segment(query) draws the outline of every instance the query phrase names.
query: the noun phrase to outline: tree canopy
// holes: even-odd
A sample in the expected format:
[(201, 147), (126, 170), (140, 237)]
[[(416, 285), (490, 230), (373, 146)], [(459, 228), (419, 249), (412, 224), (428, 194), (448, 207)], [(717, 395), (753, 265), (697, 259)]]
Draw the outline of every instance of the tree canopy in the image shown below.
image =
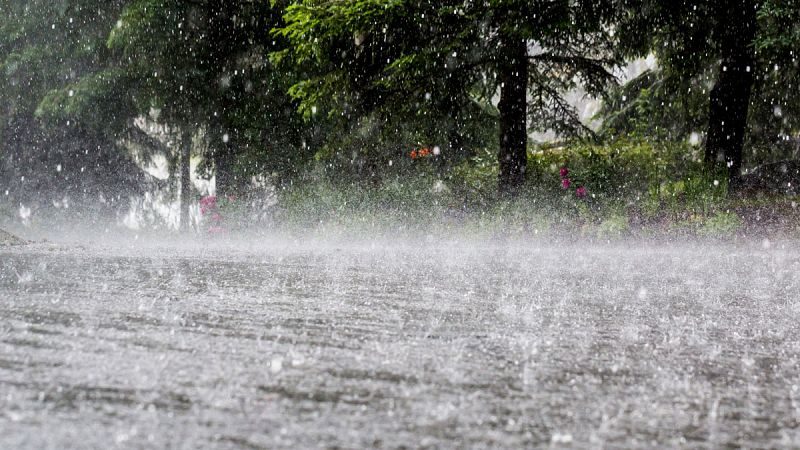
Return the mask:
[[(667, 140), (685, 140), (692, 133), (705, 137), (706, 160), (711, 171), (723, 160), (733, 180), (747, 162), (794, 157), (800, 118), (798, 55), (800, 33), (797, 0), (738, 0), (731, 2), (640, 0), (567, 1), (361, 0), (322, 1), (178, 0), (2, 0), (0, 24), (0, 109), (4, 184), (23, 194), (25, 183), (42, 183), (29, 191), (53, 189), (59, 182), (84, 198), (101, 194), (87, 186), (89, 169), (98, 180), (126, 175), (131, 186), (144, 183), (125, 144), (159, 145), (136, 124), (146, 119), (182, 136), (192, 136), (208, 173), (216, 175), (218, 192), (237, 191), (253, 175), (268, 175), (276, 184), (294, 178), (321, 162), (334, 174), (350, 169), (358, 177), (374, 177), (415, 148), (432, 148), (442, 168), (459, 164), (488, 148), (497, 155), (500, 190), (513, 193), (524, 187), (532, 132), (548, 131), (563, 139), (597, 139), (567, 96), (576, 90), (603, 101), (601, 138), (640, 132)], [(658, 67), (619, 87), (614, 72), (629, 60), (653, 55)], [(55, 178), (35, 175), (56, 170)]]
[[(99, 2), (87, 0), (36, 1), (4, 0), (0, 4), (0, 86), (0, 102), (2, 106), (0, 113), (0, 175), (6, 195), (34, 207), (54, 204), (64, 208), (79, 201), (94, 205), (120, 203), (120, 186), (129, 191), (145, 189), (147, 181), (119, 147), (108, 121), (60, 121), (56, 123), (44, 123), (40, 120), (52, 101), (51, 93), (63, 90), (65, 97), (76, 98), (79, 93), (66, 87), (80, 80), (92, 78), (111, 67), (110, 53), (105, 44), (108, 34), (123, 8), (122, 1)], [(91, 107), (97, 117), (112, 117), (112, 104), (98, 103)], [(119, 108), (120, 102), (114, 101), (113, 110)]]
[(705, 132), (706, 160), (711, 168), (719, 161), (725, 161), (732, 179), (739, 177), (744, 155), (744, 148), (749, 147), (749, 157), (763, 160), (775, 157), (797, 131), (797, 111), (798, 61), (797, 57), (798, 29), (797, 20), (798, 3), (793, 0), (712, 2), (690, 1), (676, 2), (655, 0), (627, 2), (628, 13), (617, 22), (619, 47), (629, 58), (655, 54), (659, 64), (658, 71), (644, 75), (618, 92), (617, 101), (606, 105), (607, 126), (623, 131), (647, 124), (660, 130), (657, 134), (683, 140), (692, 132)]
[(403, 125), (414, 121), (439, 123), (447, 126), (448, 147), (455, 156), (460, 153), (459, 138), (472, 119), (496, 116), (498, 121), (502, 189), (516, 189), (524, 179), (528, 130), (553, 130), (568, 135), (586, 135), (592, 132), (579, 121), (576, 110), (563, 99), (566, 91), (581, 85), (590, 94), (601, 95), (613, 80), (610, 70), (618, 63), (608, 28), (612, 15), (611, 5), (604, 2), (577, 5), (564, 1), (516, 2), (347, 1), (322, 3), (309, 0), (295, 3), (287, 8), (285, 27), (276, 30), (276, 35), (286, 37), (291, 45), (276, 57), (291, 56), (297, 63), (315, 66), (314, 72), (294, 85), (289, 92), (299, 100), (306, 115), (322, 110), (331, 115), (355, 119), (371, 114), (404, 118)]

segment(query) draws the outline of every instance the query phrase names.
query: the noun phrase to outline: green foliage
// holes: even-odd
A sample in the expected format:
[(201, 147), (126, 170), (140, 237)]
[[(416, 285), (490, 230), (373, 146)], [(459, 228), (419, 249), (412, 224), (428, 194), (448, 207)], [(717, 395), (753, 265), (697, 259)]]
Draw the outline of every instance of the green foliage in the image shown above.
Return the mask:
[(561, 189), (559, 171), (560, 167), (569, 167), (573, 178), (579, 174), (580, 181), (589, 189), (589, 193), (594, 198), (617, 199), (622, 198), (641, 197), (647, 193), (650, 186), (658, 184), (673, 177), (689, 174), (700, 170), (699, 157), (694, 149), (681, 143), (618, 140), (604, 145), (580, 144), (570, 144), (563, 146), (546, 146), (534, 152), (529, 159), (529, 170), (532, 180), (544, 180), (554, 190)]
[(103, 44), (106, 36), (122, 7), (122, 1), (72, 0), (46, 1), (42, 0), (24, 1), (18, 0), (3, 0), (0, 6), (4, 16), (0, 21), (0, 72), (3, 88), (0, 92), (8, 113), (17, 115), (32, 114), (37, 108), (41, 100), (49, 91), (66, 86), (76, 79), (103, 69), (108, 62), (108, 54)]
[(176, 0), (129, 0), (126, 4), (114, 26), (106, 36), (106, 44), (114, 57), (115, 67), (96, 76), (83, 78), (47, 99), (40, 115), (47, 117), (60, 115), (92, 122), (105, 116), (129, 127), (133, 118), (146, 115), (174, 129), (201, 130), (209, 169), (212, 162), (230, 178), (247, 179), (258, 174), (273, 173), (288, 176), (301, 169), (313, 154), (308, 144), (315, 143), (317, 130), (304, 126), (287, 91), (296, 78), (288, 67), (277, 67), (266, 58), (270, 52), (280, 49), (285, 44), (270, 35), (269, 30), (281, 23), (281, 6), (272, 7), (269, 2), (229, 1), (187, 2)]
[[(239, 180), (268, 179), (281, 189), (283, 202), (301, 209), (304, 199), (314, 197), (316, 212), (386, 210), (389, 217), (405, 216), (413, 205), (424, 218), (459, 211), (480, 211), (487, 224), (505, 220), (514, 229), (529, 230), (572, 224), (581, 232), (601, 236), (624, 234), (643, 223), (687, 223), (689, 227), (723, 227), (727, 176), (702, 170), (698, 149), (686, 144), (687, 136), (707, 128), (710, 89), (731, 28), (723, 2), (649, 0), (624, 2), (407, 0), (269, 1), (231, 0), (0, 0), (0, 173), (4, 188), (14, 184), (20, 200), (35, 200), (36, 192), (67, 190), (71, 196), (118, 198), (110, 189), (86, 189), (83, 180), (93, 177), (128, 187), (145, 183), (120, 144), (136, 134), (135, 118), (147, 117), (176, 131), (197, 131), (209, 174), (225, 167)], [(800, 73), (798, 69), (800, 6), (796, 0), (758, 1), (758, 31), (751, 47), (757, 52), (756, 83), (749, 110), (750, 163), (800, 157)], [(590, 95), (604, 98), (602, 144), (577, 141), (529, 148), (526, 184), (519, 199), (510, 202), (496, 193), (500, 81), (497, 74), (509, 56), (502, 49), (502, 36), (527, 42), (529, 78), (527, 123), (531, 130), (555, 131), (561, 136), (592, 137), (563, 94), (580, 86)], [(627, 58), (655, 54), (660, 67), (616, 88), (609, 71)], [(441, 151), (436, 157), (410, 158), (409, 151), (424, 147)], [(564, 190), (558, 169), (568, 166), (572, 185)], [(585, 199), (575, 194), (579, 185), (588, 189)]]
[(463, 204), (468, 207), (477, 207), (486, 206), (499, 200), (495, 187), (499, 171), (496, 153), (484, 149), (470, 159), (456, 166), (447, 174), (447, 178), (456, 198), (463, 199)]
[[(497, 162), (494, 154), (486, 151), (442, 172), (432, 164), (410, 165), (367, 186), (323, 176), (308, 179), (281, 192), (279, 221), (305, 227), (364, 227), (386, 231), (391, 228), (442, 230), (453, 227), (481, 234), (544, 234), (551, 233), (607, 239), (623, 237), (632, 233), (673, 232), (695, 233), (708, 236), (733, 233), (743, 225), (726, 212), (730, 207), (724, 180), (705, 173), (693, 148), (677, 143), (654, 143), (642, 141), (617, 141), (609, 145), (569, 144), (541, 148), (530, 153), (529, 161), (530, 177), (521, 195), (513, 199), (502, 198), (495, 188)], [(559, 169), (568, 166), (573, 183), (569, 190), (563, 189)], [(586, 187), (589, 194), (581, 199), (574, 191), (579, 184)]]
[[(93, 120), (77, 121), (78, 116), (65, 117), (60, 114), (69, 97), (70, 86), (82, 79), (94, 79), (113, 65), (105, 40), (123, 7), (123, 0), (98, 1), (94, 0), (1, 0), (0, 5), (0, 132), (0, 191), (8, 191), (7, 200), (31, 206), (34, 210), (91, 204), (101, 209), (127, 204), (127, 195), (146, 188), (147, 181), (129, 159), (122, 155), (119, 147), (115, 115), (101, 105), (92, 105)], [(124, 97), (114, 101), (122, 106), (128, 105)]]
[[(630, 57), (642, 57), (652, 53), (657, 57), (659, 68), (653, 72), (646, 72), (618, 89), (613, 89), (598, 118), (603, 120), (603, 136), (613, 139), (634, 134), (661, 140), (685, 140), (692, 132), (704, 133), (708, 126), (709, 92), (717, 77), (724, 44), (738, 28), (727, 18), (729, 2), (716, 2), (648, 0), (627, 3), (629, 13), (619, 18), (617, 35), (619, 48)], [(766, 162), (800, 157), (796, 143), (800, 137), (800, 73), (798, 69), (798, 49), (800, 45), (800, 5), (796, 0), (769, 0), (752, 3), (757, 9), (757, 30), (755, 40), (750, 45), (755, 51), (756, 61), (752, 68), (756, 75), (754, 90), (750, 100), (745, 158), (750, 167)]]
[[(289, 92), (300, 101), (301, 111), (310, 119), (323, 112), (329, 117), (344, 118), (341, 134), (359, 133), (362, 122), (380, 122), (384, 128), (410, 130), (420, 142), (437, 144), (443, 149), (443, 158), (455, 164), (493, 144), (487, 137), (496, 133), (497, 113), (492, 101), (501, 87), (496, 70), (506, 57), (501, 51), (500, 34), (506, 33), (536, 44), (540, 49), (530, 56), (530, 125), (535, 130), (553, 130), (565, 134), (592, 134), (580, 123), (576, 111), (563, 99), (563, 93), (580, 85), (591, 94), (601, 94), (613, 79), (607, 69), (617, 63), (606, 31), (610, 15), (607, 2), (576, 5), (564, 1), (548, 2), (375, 1), (371, 0), (327, 2), (298, 1), (287, 8), (284, 27), (275, 30), (276, 35), (287, 39), (291, 46), (272, 55), (275, 61), (291, 60), (297, 65), (314, 67)], [(386, 148), (379, 139), (372, 142), (374, 148)]]
[(597, 237), (602, 238), (616, 238), (621, 237), (628, 233), (630, 229), (627, 216), (620, 214), (614, 214), (603, 219), (597, 227), (596, 232)]
[(706, 76), (685, 80), (666, 77), (662, 70), (648, 70), (621, 86), (611, 89), (596, 118), (602, 120), (600, 135), (606, 139), (613, 140), (627, 136), (634, 136), (659, 141), (686, 141), (692, 133), (703, 133), (707, 127), (708, 105), (708, 90), (704, 80)]
[(743, 224), (742, 220), (739, 216), (732, 212), (719, 212), (707, 218), (700, 226), (697, 231), (700, 236), (721, 237), (730, 236), (742, 228)]
[(136, 81), (127, 78), (128, 74), (123, 69), (111, 68), (97, 73), (87, 75), (73, 84), (60, 89), (51, 90), (41, 100), (35, 112), (36, 116), (48, 123), (59, 126), (67, 120), (78, 122), (83, 126), (115, 136), (122, 136), (130, 127), (130, 118), (147, 109), (145, 104), (140, 104), (130, 90)]

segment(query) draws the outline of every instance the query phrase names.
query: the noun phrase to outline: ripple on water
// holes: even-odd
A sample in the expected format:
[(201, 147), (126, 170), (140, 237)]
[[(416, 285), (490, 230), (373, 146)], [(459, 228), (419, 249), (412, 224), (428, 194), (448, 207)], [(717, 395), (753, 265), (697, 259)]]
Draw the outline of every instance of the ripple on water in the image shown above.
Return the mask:
[(800, 442), (800, 326), (800, 254), (795, 247), (748, 250), (731, 244), (532, 247), (523, 243), (513, 246), (453, 247), (316, 250), (286, 248), (204, 252), (186, 250), (122, 251), (31, 246), (0, 251), (0, 448), (61, 448), (79, 442), (91, 449), (111, 446), (236, 448), (315, 447), (626, 447), (785, 447)]

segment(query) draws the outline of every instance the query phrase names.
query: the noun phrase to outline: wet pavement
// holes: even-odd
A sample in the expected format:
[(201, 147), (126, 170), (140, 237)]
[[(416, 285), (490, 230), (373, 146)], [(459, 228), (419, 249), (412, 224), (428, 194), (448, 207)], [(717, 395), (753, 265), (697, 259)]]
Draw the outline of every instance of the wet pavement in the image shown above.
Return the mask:
[(795, 447), (800, 445), (800, 250), (798, 243), (636, 243), (555, 245), (524, 241), (495, 243), (452, 240), (403, 245), (383, 241), (357, 244), (306, 242), (186, 246), (154, 245), (86, 246), (45, 244), (0, 248), (0, 449), (127, 448), (374, 448), (675, 447)]

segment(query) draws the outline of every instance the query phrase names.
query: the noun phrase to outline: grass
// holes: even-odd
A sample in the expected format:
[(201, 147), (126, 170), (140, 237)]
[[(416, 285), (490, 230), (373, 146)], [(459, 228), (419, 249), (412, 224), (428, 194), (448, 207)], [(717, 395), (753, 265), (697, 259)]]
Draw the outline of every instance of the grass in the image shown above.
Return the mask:
[[(678, 144), (640, 142), (619, 142), (605, 146), (587, 145), (536, 147), (529, 154), (528, 181), (520, 195), (513, 199), (503, 198), (496, 192), (497, 162), (491, 152), (482, 152), (470, 160), (445, 170), (434, 164), (419, 164), (402, 171), (384, 173), (379, 183), (367, 184), (345, 177), (316, 176), (280, 192), (274, 220), (279, 227), (328, 232), (335, 230), (348, 233), (373, 232), (446, 233), (454, 230), (479, 235), (562, 235), (609, 239), (631, 236), (697, 236), (723, 238), (758, 232), (798, 233), (800, 221), (799, 200), (778, 196), (750, 199), (728, 199), (724, 177), (704, 173), (697, 148)], [(561, 167), (569, 168), (570, 189), (562, 188)], [(587, 195), (580, 199), (574, 191), (579, 185), (587, 188)], [(759, 214), (768, 217), (760, 223)]]

